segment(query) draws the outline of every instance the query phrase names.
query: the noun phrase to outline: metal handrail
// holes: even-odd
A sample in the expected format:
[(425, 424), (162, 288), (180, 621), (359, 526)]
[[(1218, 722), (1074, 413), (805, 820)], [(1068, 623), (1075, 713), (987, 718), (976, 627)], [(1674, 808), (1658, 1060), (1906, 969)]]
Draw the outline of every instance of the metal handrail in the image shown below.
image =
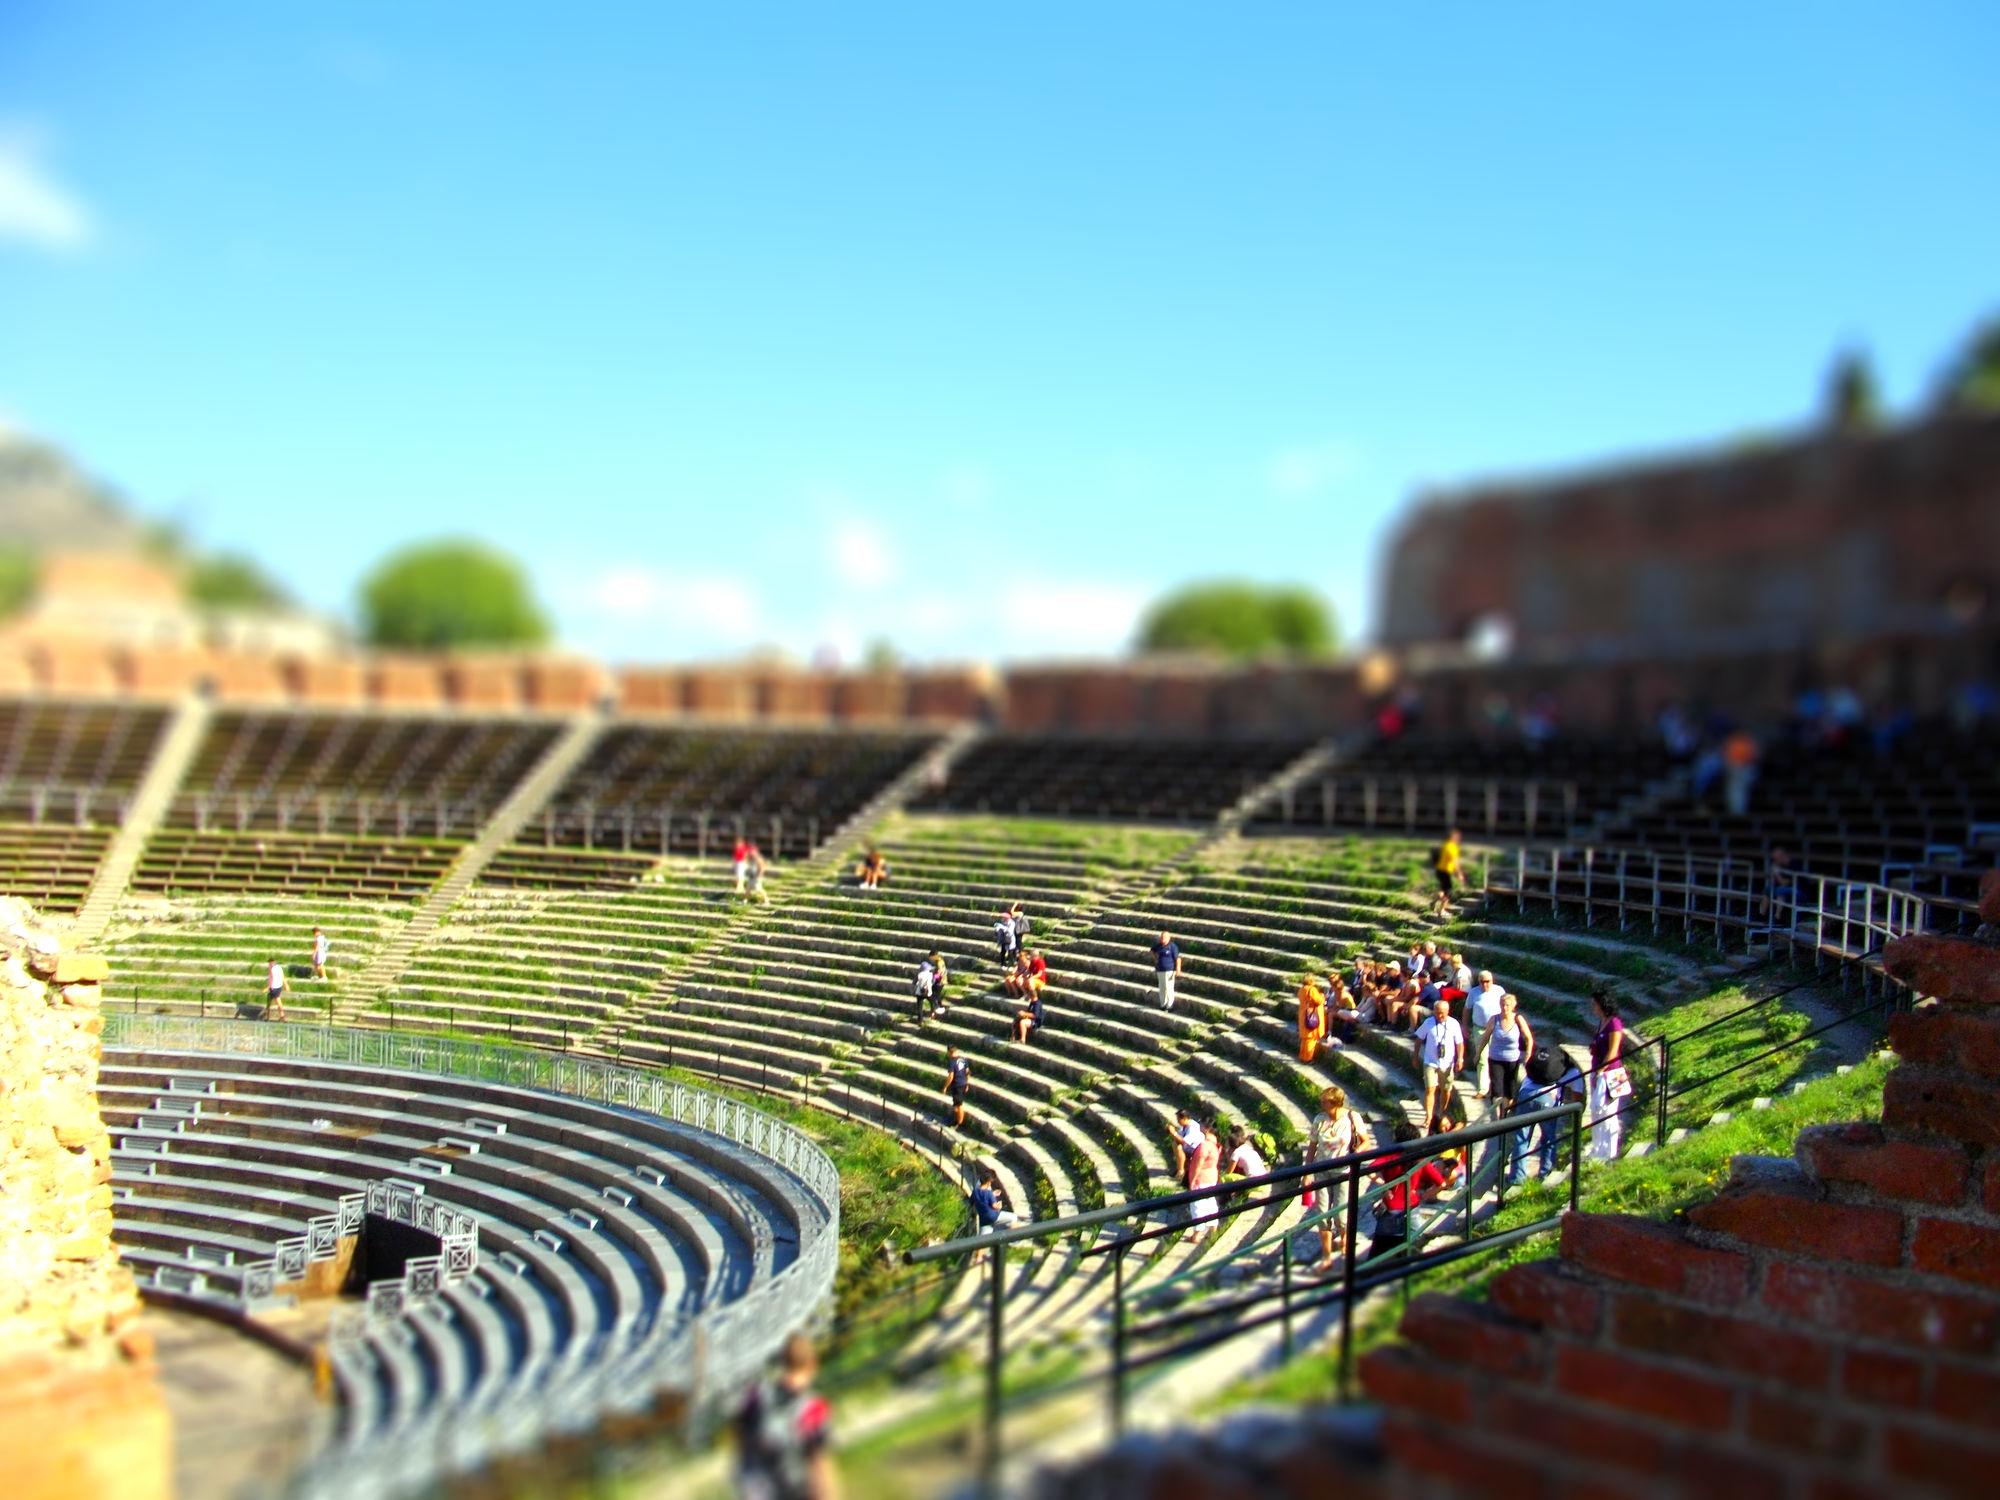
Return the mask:
[[(1558, 1216), (1431, 1257), (1408, 1254), (1421, 1235), (1405, 1241), (1398, 1264), (1357, 1275), (1356, 1238), (1362, 1178), (1389, 1168), (1406, 1168), (1405, 1179), (1430, 1158), (1466, 1149), (1462, 1210), (1468, 1241), (1472, 1239), (1472, 1203), (1484, 1168), (1475, 1164), (1473, 1145), (1563, 1119), (1571, 1125), (1568, 1208), (1577, 1207), (1584, 1107), (1573, 1103), (1512, 1115), (1423, 1139), (1280, 1168), (1259, 1176), (959, 1238), (904, 1252), (905, 1264), (926, 1264), (959, 1256), (989, 1253), (988, 1335), (983, 1405), (982, 1486), (987, 1495), (997, 1494), (1000, 1468), (1006, 1248), (1018, 1243), (1094, 1231), (1103, 1226), (1174, 1211), (1250, 1190), (1272, 1189), (1272, 1201), (1301, 1195), (1309, 1185), (1322, 1192), (1344, 1188), (1343, 1261), (1339, 1291), (1325, 1293), (1300, 1306), (1341, 1305), (1340, 1389), (1351, 1387), (1354, 1303), (1362, 1292), (1553, 1227)], [(1133, 1369), (1190, 1353), (1280, 1320), (1288, 1332), (1295, 1309), (1289, 1254), (1280, 1288), (1196, 1312), (1209, 1319), (1273, 1300), (1281, 1303), (1278, 1312), (1237, 1322), (1178, 1346), (1131, 1360), (1127, 1345), (1133, 1331), (1126, 1318), (1125, 1259), (1139, 1235), (1084, 1250), (1083, 1256), (1108, 1252), (1113, 1258), (1113, 1313), (1110, 1334), (1109, 1393), (1113, 1430), (1123, 1431), (1127, 1377)], [(1215, 1220), (1265, 1204), (1216, 1204)], [(1171, 1319), (1138, 1331), (1177, 1326)], [(1414, 1220), (1417, 1204), (1403, 1210)], [(1431, 1230), (1451, 1215), (1434, 1218)]]

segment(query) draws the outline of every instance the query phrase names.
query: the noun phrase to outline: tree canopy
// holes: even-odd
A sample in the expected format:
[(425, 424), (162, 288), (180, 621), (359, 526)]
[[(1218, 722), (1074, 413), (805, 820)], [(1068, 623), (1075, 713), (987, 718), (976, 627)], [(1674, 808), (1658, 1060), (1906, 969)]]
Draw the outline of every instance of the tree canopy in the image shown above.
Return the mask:
[(1137, 646), (1143, 651), (1212, 650), (1240, 657), (1272, 652), (1302, 655), (1330, 654), (1338, 643), (1332, 608), (1318, 592), (1304, 585), (1264, 585), (1248, 581), (1218, 580), (1190, 584), (1163, 597), (1149, 609), (1141, 625)]
[(1964, 348), (1946, 369), (1941, 384), (1941, 395), (1945, 405), (1973, 411), (2000, 411), (2000, 316), (1988, 320), (1969, 337)]
[(549, 638), (551, 629), (524, 569), (509, 556), (474, 540), (446, 539), (413, 545), (391, 554), (367, 576), (360, 588), (361, 630), (368, 642), (383, 646), (424, 649), (472, 646), (524, 646), (541, 644)]
[(187, 565), (184, 582), (186, 596), (193, 604), (222, 609), (281, 609), (294, 603), (291, 594), (255, 560), (245, 555), (225, 552), (197, 558)]

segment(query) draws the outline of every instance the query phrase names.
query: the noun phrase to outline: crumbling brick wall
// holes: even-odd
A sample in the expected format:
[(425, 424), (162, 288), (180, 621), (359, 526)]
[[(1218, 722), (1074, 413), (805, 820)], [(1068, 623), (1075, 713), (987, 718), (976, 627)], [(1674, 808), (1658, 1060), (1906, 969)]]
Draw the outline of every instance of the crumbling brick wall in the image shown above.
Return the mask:
[(111, 1246), (110, 1143), (95, 1101), (100, 1054), (102, 958), (63, 953), (58, 939), (24, 904), (0, 897), (0, 1493), (12, 1500), (101, 1496), (165, 1496), (168, 1482), (168, 1417), (153, 1374), (150, 1341), (134, 1323), (141, 1309), (137, 1288)]
[[(1556, 1257), (1509, 1268), (1494, 1279), (1487, 1303), (1427, 1294), (1411, 1301), (1397, 1343), (1367, 1355), (1359, 1373), (1379, 1412), (1372, 1442), (1331, 1442), (1325, 1413), (1261, 1427), (1247, 1445), (1243, 1427), (1130, 1445), (1044, 1485), (1052, 1500), (1105, 1496), (1394, 1495), (1446, 1500), (1472, 1496), (1849, 1499), (1867, 1496), (1988, 1496), (2000, 1492), (2000, 870), (1985, 878), (1977, 939), (1906, 938), (1885, 952), (1888, 973), (1929, 999), (1891, 1023), (1899, 1064), (1887, 1079), (1882, 1121), (1807, 1129), (1791, 1158), (1739, 1158), (1726, 1191), (1670, 1224), (1616, 1215), (1568, 1214)], [(1301, 1473), (1283, 1460), (1303, 1447), (1323, 1460)]]

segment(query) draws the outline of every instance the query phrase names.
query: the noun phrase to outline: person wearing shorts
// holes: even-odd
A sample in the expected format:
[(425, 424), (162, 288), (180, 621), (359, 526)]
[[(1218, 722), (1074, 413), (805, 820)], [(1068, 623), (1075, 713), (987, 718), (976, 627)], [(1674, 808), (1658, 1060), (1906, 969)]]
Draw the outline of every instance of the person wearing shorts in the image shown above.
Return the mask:
[(326, 981), (326, 967), (330, 954), (330, 943), (322, 928), (316, 926), (313, 930), (311, 965), (314, 979), (320, 981)]
[(1423, 1081), (1426, 1134), (1433, 1129), (1449, 1110), (1454, 1077), (1463, 1069), (1465, 1057), (1464, 1033), (1458, 1022), (1451, 1017), (1448, 1004), (1440, 999), (1434, 1006), (1432, 1015), (1417, 1028), (1414, 1038), (1414, 1053)]
[(287, 986), (285, 972), (279, 960), (271, 960), (268, 965), (266, 1019), (280, 1021), (284, 1019), (283, 995)]
[(965, 1121), (965, 1107), (970, 1085), (969, 1065), (957, 1047), (951, 1047), (948, 1054), (948, 1072), (946, 1081), (940, 1091), (950, 1097), (954, 1114), (953, 1123), (956, 1128), (963, 1128)]
[(1438, 848), (1434, 865), (1434, 872), (1439, 890), (1434, 901), (1434, 911), (1441, 916), (1448, 914), (1455, 891), (1455, 883), (1460, 873), (1461, 847), (1461, 835), (1459, 830), (1454, 828)]

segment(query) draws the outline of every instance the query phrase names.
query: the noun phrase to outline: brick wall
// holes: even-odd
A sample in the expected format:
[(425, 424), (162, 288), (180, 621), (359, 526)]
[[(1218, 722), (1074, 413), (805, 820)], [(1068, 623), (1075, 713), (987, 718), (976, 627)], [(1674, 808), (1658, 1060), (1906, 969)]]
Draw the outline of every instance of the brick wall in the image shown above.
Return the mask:
[[(1847, 1500), (1868, 1496), (1989, 1496), (2000, 1492), (2000, 870), (1983, 881), (1978, 939), (1906, 938), (1885, 953), (1888, 972), (1928, 1000), (1894, 1020), (1890, 1039), (1900, 1061), (1888, 1077), (1880, 1122), (1820, 1126), (1801, 1133), (1793, 1158), (1738, 1158), (1726, 1190), (1669, 1223), (1612, 1215), (1566, 1216), (1557, 1256), (1502, 1271), (1483, 1304), (1430, 1293), (1413, 1299), (1394, 1343), (1363, 1358), (1359, 1376), (1378, 1413), (1373, 1446), (1353, 1442), (1304, 1477), (1230, 1460), (1232, 1434), (1124, 1449), (1044, 1484), (1050, 1500), (1114, 1494), (1188, 1496), (1378, 1494), (1448, 1500), (1475, 1496)], [(1307, 1443), (1322, 1414), (1265, 1434), (1267, 1453)]]

